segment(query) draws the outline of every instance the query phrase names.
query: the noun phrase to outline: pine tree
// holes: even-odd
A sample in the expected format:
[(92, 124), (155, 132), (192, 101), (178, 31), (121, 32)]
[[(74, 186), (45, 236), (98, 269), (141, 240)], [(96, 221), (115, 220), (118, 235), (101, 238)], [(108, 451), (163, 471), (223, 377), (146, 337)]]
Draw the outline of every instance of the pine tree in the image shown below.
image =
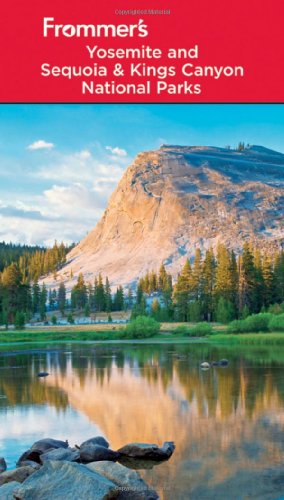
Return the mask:
[(284, 302), (284, 253), (283, 249), (276, 255), (275, 260), (274, 268), (275, 284), (275, 302), (280, 303)]
[(173, 305), (173, 292), (172, 277), (170, 274), (166, 274), (164, 281), (163, 279), (162, 288), (162, 293), (161, 300), (163, 305), (164, 321), (173, 319), (174, 308)]
[(262, 261), (262, 267), (263, 289), (263, 299), (262, 304), (264, 307), (268, 307), (269, 305), (273, 303), (274, 289), (274, 276), (272, 263), (271, 258), (268, 254), (265, 254)]
[(217, 259), (216, 272), (214, 292), (217, 304), (221, 297), (226, 298), (231, 297), (233, 293), (233, 288), (234, 286), (232, 272), (232, 265), (231, 256), (229, 250), (222, 244), (218, 244), (217, 251)]
[(155, 292), (158, 290), (158, 279), (156, 273), (153, 271), (152, 270), (149, 276), (149, 289), (150, 293)]
[(106, 310), (105, 297), (105, 291), (101, 274), (99, 274), (98, 279), (95, 280), (95, 288), (94, 292), (95, 294), (96, 310), (100, 312)]
[(57, 294), (56, 289), (51, 290), (50, 288), (48, 295), (49, 308), (52, 312), (56, 307), (57, 297)]
[(40, 288), (37, 280), (33, 283), (32, 290), (32, 309), (34, 314), (39, 312), (40, 304)]
[(59, 286), (57, 298), (58, 302), (58, 307), (61, 314), (63, 317), (65, 309), (66, 305), (66, 290), (65, 286), (63, 282), (61, 282)]
[(124, 292), (122, 286), (119, 286), (116, 291), (114, 302), (114, 310), (118, 311), (122, 311), (124, 308)]
[(94, 289), (91, 283), (89, 283), (87, 287), (88, 302), (89, 308), (90, 306), (90, 311), (94, 311), (95, 309), (95, 296)]
[(73, 307), (73, 308), (82, 309), (85, 307), (87, 300), (87, 288), (85, 283), (83, 274), (81, 273), (80, 272), (76, 285), (72, 288), (71, 295), (71, 299)]
[(195, 301), (199, 301), (201, 292), (201, 283), (202, 267), (202, 263), (201, 252), (199, 248), (197, 248), (195, 254), (194, 262), (189, 282), (190, 282), (190, 300)]
[(174, 290), (174, 297), (177, 315), (177, 318), (181, 321), (188, 321), (189, 317), (188, 311), (190, 292), (190, 287), (192, 272), (190, 261), (187, 259), (185, 264), (182, 270), (180, 275), (178, 276), (176, 284)]
[(106, 277), (105, 284), (105, 295), (104, 293), (105, 299), (105, 306), (104, 308), (106, 312), (110, 313), (112, 309), (112, 298), (110, 284), (108, 278), (109, 277)]
[(243, 251), (240, 262), (241, 262), (241, 266), (240, 273), (241, 271), (242, 289), (242, 298), (241, 302), (243, 308), (246, 304), (251, 314), (257, 312), (257, 293), (256, 272), (254, 264), (254, 260), (252, 252), (249, 243), (244, 243)]
[(46, 319), (46, 310), (47, 294), (47, 290), (45, 284), (43, 283), (40, 293), (39, 302), (39, 308), (40, 316), (42, 321)]
[(216, 314), (216, 318), (217, 322), (225, 324), (229, 323), (233, 318), (235, 313), (233, 305), (230, 301), (225, 299), (224, 297), (220, 297), (220, 298), (217, 305)]
[(141, 281), (140, 279), (137, 287), (136, 302), (139, 305), (142, 301), (144, 297), (143, 294), (143, 287), (141, 283)]
[(20, 311), (17, 311), (15, 315), (15, 320), (14, 325), (16, 330), (24, 329), (25, 327), (25, 316), (24, 312)]
[(195, 301), (190, 302), (189, 307), (189, 321), (194, 322), (199, 322), (202, 318), (201, 319), (202, 314), (202, 310), (200, 302), (197, 300), (193, 300)]
[(201, 298), (202, 310), (204, 317), (207, 321), (211, 321), (213, 314), (213, 299), (215, 280), (215, 271), (216, 265), (214, 253), (212, 247), (206, 251), (204, 261), (202, 266), (201, 283)]
[(86, 303), (85, 307), (84, 308), (84, 315), (87, 317), (91, 316), (90, 315), (90, 307), (89, 303)]
[(131, 288), (128, 289), (127, 298), (125, 303), (125, 307), (128, 309), (132, 309), (133, 305), (133, 293)]
[(162, 291), (167, 287), (168, 281), (168, 276), (164, 265), (163, 262), (159, 270), (158, 281), (158, 288), (161, 292)]
[(161, 308), (159, 301), (157, 298), (154, 298), (153, 303), (152, 301), (151, 311), (151, 315), (158, 321), (160, 320)]

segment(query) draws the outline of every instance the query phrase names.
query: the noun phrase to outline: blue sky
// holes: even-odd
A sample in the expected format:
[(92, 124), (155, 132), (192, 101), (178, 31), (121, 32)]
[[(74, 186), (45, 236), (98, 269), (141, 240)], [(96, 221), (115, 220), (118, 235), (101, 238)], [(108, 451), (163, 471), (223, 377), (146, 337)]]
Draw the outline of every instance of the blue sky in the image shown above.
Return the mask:
[(235, 146), (239, 141), (261, 145), (284, 152), (284, 107), (279, 105), (20, 105), (0, 105), (0, 240), (51, 245), (55, 239), (70, 242), (79, 240), (94, 226), (101, 216), (109, 198), (126, 168), (139, 151), (159, 148), (161, 143), (190, 145)]

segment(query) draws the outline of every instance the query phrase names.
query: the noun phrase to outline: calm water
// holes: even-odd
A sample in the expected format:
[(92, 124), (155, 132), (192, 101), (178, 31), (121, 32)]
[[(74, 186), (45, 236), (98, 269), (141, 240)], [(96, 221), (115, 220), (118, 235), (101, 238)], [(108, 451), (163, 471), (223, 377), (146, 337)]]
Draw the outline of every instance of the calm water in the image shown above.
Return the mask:
[[(147, 481), (158, 491), (162, 499), (223, 500), (256, 499), (276, 500), (284, 497), (284, 350), (280, 348), (218, 348), (205, 345), (139, 345), (125, 346), (109, 345), (51, 344), (47, 346), (25, 349), (13, 346), (0, 352), (0, 456), (6, 456), (9, 467), (13, 467), (18, 456), (36, 440), (43, 437), (68, 438), (72, 446), (94, 435), (102, 434), (109, 440), (113, 449), (134, 441), (162, 444), (166, 440), (175, 440), (176, 450), (170, 461), (141, 472)], [(230, 359), (230, 366), (202, 371), (199, 367), (200, 361), (224, 358)], [(41, 380), (35, 375), (42, 370), (50, 371), (50, 377)]]

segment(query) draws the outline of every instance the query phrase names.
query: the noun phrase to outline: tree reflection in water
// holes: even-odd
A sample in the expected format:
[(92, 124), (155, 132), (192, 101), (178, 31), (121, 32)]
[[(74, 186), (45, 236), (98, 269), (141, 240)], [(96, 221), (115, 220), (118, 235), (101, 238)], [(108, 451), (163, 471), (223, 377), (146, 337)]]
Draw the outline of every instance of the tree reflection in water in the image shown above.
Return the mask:
[[(69, 409), (77, 410), (78, 434), (80, 426), (80, 415), (96, 426), (109, 440), (113, 449), (134, 441), (161, 443), (165, 440), (175, 440), (176, 450), (170, 461), (142, 473), (159, 492), (162, 498), (228, 498), (228, 487), (230, 487), (230, 499), (243, 498), (249, 494), (254, 498), (277, 498), (278, 493), (284, 494), (284, 483), (278, 479), (283, 476), (284, 446), (282, 435), (284, 424), (284, 380), (282, 376), (284, 358), (280, 348), (220, 348), (196, 345), (169, 345), (119, 346), (75, 345), (41, 350), (2, 354), (0, 358), (0, 394), (5, 395), (7, 399), (0, 399), (0, 421), (11, 407), (15, 413), (22, 408), (46, 405), (46, 419), (52, 407), (66, 417), (60, 420), (62, 427), (70, 416)], [(199, 367), (201, 361), (221, 359), (225, 357), (231, 361), (227, 368), (216, 367), (204, 372)], [(46, 369), (51, 375), (43, 380), (37, 378), (36, 373)], [(90, 434), (95, 431), (90, 426)]]

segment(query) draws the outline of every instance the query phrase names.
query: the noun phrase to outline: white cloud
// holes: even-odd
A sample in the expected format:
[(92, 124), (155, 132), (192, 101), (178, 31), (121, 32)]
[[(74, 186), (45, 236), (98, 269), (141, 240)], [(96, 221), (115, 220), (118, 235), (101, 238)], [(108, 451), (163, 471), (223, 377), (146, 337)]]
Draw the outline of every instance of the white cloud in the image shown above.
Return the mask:
[(91, 152), (88, 150), (83, 150), (77, 153), (75, 153), (75, 156), (78, 158), (83, 160), (91, 158)]
[(28, 150), (33, 150), (46, 149), (50, 149), (54, 148), (54, 144), (50, 142), (46, 142), (45, 140), (38, 140), (32, 143), (28, 146), (27, 147)]
[(127, 151), (121, 148), (117, 147), (115, 147), (107, 146), (106, 149), (107, 150), (111, 152), (113, 154), (120, 157), (126, 157), (127, 155)]
[(39, 165), (37, 160), (26, 172), (25, 183), (20, 193), (16, 188), (15, 193), (9, 192), (8, 198), (3, 191), (0, 202), (0, 240), (18, 242), (37, 243), (47, 245), (52, 244), (55, 239), (69, 243), (82, 239), (88, 232), (92, 230), (101, 217), (110, 196), (116, 187), (130, 161), (130, 157), (110, 154), (100, 144), (92, 145), (92, 150), (87, 148), (67, 154), (56, 150)]
[(103, 156), (99, 155), (95, 157), (89, 150), (83, 150), (67, 155), (57, 155), (57, 158), (53, 158), (53, 163), (41, 166), (33, 175), (34, 177), (59, 182), (63, 182), (64, 184), (73, 183), (89, 183), (94, 185), (103, 178), (107, 177), (115, 182), (119, 181), (125, 169), (129, 162), (129, 159), (124, 157), (116, 157), (116, 162), (114, 162), (114, 157)]
[(105, 198), (99, 196), (86, 186), (79, 183), (75, 183), (71, 185), (63, 186), (55, 185), (50, 189), (44, 191), (44, 196), (42, 202), (44, 206), (47, 205), (46, 209), (52, 209), (54, 215), (67, 218), (74, 221), (88, 221), (92, 225), (102, 213), (103, 208), (105, 208)]

